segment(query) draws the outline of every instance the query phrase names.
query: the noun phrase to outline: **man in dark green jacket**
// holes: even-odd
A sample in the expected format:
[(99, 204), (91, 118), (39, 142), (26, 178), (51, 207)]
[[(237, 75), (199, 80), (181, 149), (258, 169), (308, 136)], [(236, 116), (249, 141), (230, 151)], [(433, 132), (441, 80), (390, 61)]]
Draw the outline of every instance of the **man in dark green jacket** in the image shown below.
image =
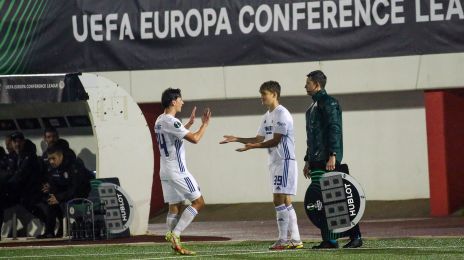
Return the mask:
[[(342, 111), (337, 100), (326, 93), (325, 87), (327, 79), (322, 71), (317, 70), (307, 74), (307, 81), (305, 87), (308, 95), (312, 96), (313, 102), (306, 114), (307, 150), (304, 160), (305, 164), (303, 171), (306, 178), (312, 178), (312, 181), (317, 183), (325, 172), (334, 171), (336, 167), (340, 165), (343, 157)], [(346, 248), (354, 248), (362, 246), (361, 235), (358, 224), (345, 234), (336, 234), (331, 232), (325, 227), (321, 228), (321, 233), (323, 240), (318, 246), (314, 246), (313, 249), (332, 248), (338, 248), (338, 243), (336, 239), (346, 235), (350, 235), (350, 242), (343, 247)]]

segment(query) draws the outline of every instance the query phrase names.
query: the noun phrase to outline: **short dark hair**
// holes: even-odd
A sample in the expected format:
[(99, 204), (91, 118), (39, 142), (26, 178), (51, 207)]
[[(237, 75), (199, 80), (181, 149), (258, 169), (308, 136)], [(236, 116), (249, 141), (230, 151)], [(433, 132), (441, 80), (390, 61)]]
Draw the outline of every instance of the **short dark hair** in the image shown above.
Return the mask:
[(278, 99), (280, 97), (281, 87), (278, 82), (274, 81), (265, 81), (260, 87), (260, 93), (267, 90), (268, 91), (272, 93), (276, 93)]
[(59, 138), (53, 146), (58, 146), (62, 148), (63, 150), (67, 150), (70, 149), (70, 146), (68, 141), (64, 139)]
[(181, 94), (181, 90), (179, 89), (167, 88), (162, 94), (162, 100), (161, 98), (162, 106), (165, 108), (169, 108), (171, 104), (171, 101), (175, 100), (180, 97), (182, 97)]
[(313, 71), (308, 74), (307, 75), (308, 78), (313, 81), (319, 83), (319, 85), (322, 87), (320, 88), (325, 88), (326, 82), (327, 82), (327, 78), (325, 74), (320, 70), (317, 70)]
[(52, 146), (47, 148), (46, 153), (47, 155), (57, 153), (65, 154), (64, 153), (66, 150), (66, 148), (61, 145), (54, 145)]
[(56, 128), (55, 128), (51, 126), (50, 127), (46, 127), (43, 133), (45, 135), (47, 133), (53, 133), (57, 135), (58, 137), (59, 135), (59, 134)]
[(25, 140), (24, 134), (21, 132), (17, 132), (19, 131), (12, 133), (10, 136), (11, 140), (19, 139), (24, 140)]

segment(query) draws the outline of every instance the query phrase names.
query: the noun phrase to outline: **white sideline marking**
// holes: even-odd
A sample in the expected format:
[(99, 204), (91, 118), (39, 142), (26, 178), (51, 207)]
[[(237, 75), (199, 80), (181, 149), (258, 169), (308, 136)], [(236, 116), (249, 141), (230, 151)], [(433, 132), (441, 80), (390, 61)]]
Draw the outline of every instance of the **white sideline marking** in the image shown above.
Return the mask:
[[(201, 254), (195, 255), (198, 257), (204, 257), (227, 256), (233, 255), (256, 254), (260, 254), (283, 253), (288, 253), (302, 251), (301, 249), (299, 250), (277, 250), (273, 251), (269, 250), (263, 251), (254, 251), (242, 252), (232, 253), (235, 251), (229, 251), (226, 253), (201, 255)], [(336, 251), (347, 250), (371, 250), (394, 249), (432, 249), (455, 248), (464, 248), (464, 246), (439, 246), (441, 247), (435, 246), (437, 247), (393, 247), (371, 248), (367, 248), (345, 249), (336, 249)], [(164, 257), (135, 258), (130, 260), (138, 260), (142, 259), (147, 260), (166, 259), (173, 258), (190, 258), (193, 256), (187, 256), (178, 255), (174, 256)], [(334, 250), (307, 250), (307, 252), (329, 252)], [(198, 253), (204, 253), (202, 252), (196, 252)], [(210, 251), (205, 253), (211, 253)]]
[[(71, 254), (49, 255), (40, 255), (42, 256), (34, 255), (12, 256), (0, 256), (0, 259), (5, 259), (26, 258), (37, 258), (58, 257), (74, 257), (79, 256), (77, 257), (98, 256), (106, 256), (127, 255), (139, 255), (160, 254), (175, 254), (171, 251), (169, 252), (165, 252), (153, 251), (151, 252), (132, 252), (110, 253), (102, 253), (80, 254)], [(242, 252), (246, 253), (249, 252), (253, 252), (256, 250), (247, 250), (243, 249), (245, 250), (231, 250), (226, 252)], [(211, 253), (211, 251), (197, 251), (197, 253)], [(161, 257), (163, 258), (159, 258), (159, 259), (170, 258), (168, 257)], [(178, 258), (181, 255), (177, 255)]]
[(111, 253), (103, 253), (83, 254), (70, 254), (50, 255), (40, 255), (42, 256), (34, 255), (13, 256), (8, 256), (0, 257), (0, 259), (31, 258), (40, 258), (57, 257), (61, 258), (62, 257), (81, 257), (96, 256), (107, 256), (128, 255), (134, 255), (138, 254), (142, 255), (155, 254), (173, 254), (170, 252), (158, 252), (154, 251), (152, 252), (138, 252), (140, 253), (135, 252), (131, 252)]
[[(110, 253), (105, 253), (97, 254), (99, 253), (89, 254), (71, 254), (63, 255), (65, 254), (55, 255), (34, 255), (12, 256), (4, 256), (0, 257), (0, 259), (7, 259), (30, 258), (37, 258), (60, 257), (72, 257), (105, 256), (128, 255), (137, 255), (162, 254), (164, 255), (169, 254), (173, 254), (173, 252), (164, 252), (155, 251), (151, 252), (132, 252)], [(204, 257), (224, 256), (231, 255), (256, 254), (277, 253), (286, 253), (302, 251), (303, 250), (278, 250), (270, 251), (272, 250), (259, 251), (249, 249), (251, 250), (231, 250), (224, 253), (215, 254), (214, 252), (208, 251), (197, 251), (198, 254), (195, 256)], [(460, 248), (464, 248), (464, 246), (429, 246), (431, 247), (417, 246), (404, 247), (398, 246), (400, 247), (382, 247), (370, 248), (364, 247), (353, 249), (335, 249), (335, 251), (350, 250), (373, 250), (396, 249), (443, 249)], [(136, 259), (144, 259), (148, 260), (173, 258), (178, 258), (191, 257), (193, 256), (172, 255), (174, 256), (153, 257), (143, 258), (133, 258)], [(306, 251), (321, 252), (325, 252), (334, 251), (334, 249), (328, 250), (314, 250), (306, 249)], [(201, 253), (206, 253), (206, 255), (202, 255)]]
[[(206, 257), (227, 256), (235, 255), (256, 254), (260, 254), (279, 253), (294, 252), (297, 250), (283, 250), (275, 251), (268, 250), (264, 251), (252, 251), (244, 252), (230, 253), (235, 251), (228, 251), (228, 253), (212, 254), (204, 255), (200, 254), (194, 255), (197, 257)], [(166, 259), (173, 258), (190, 258), (193, 256), (185, 255), (176, 255), (172, 256), (166, 257), (144, 258), (139, 258), (129, 259), (132, 260), (138, 260), (142, 259), (147, 260)], [(196, 252), (199, 253), (204, 253), (202, 252)], [(205, 252), (208, 253), (212, 253), (210, 252)]]
[(345, 250), (373, 250), (392, 249), (438, 249), (449, 248), (447, 249), (456, 248), (463, 248), (464, 250), (464, 246), (428, 246), (430, 247), (424, 246), (419, 246), (401, 247), (403, 246), (396, 247), (392, 246), (394, 247), (379, 247), (371, 248), (365, 247), (350, 249), (342, 249)]
[(416, 221), (429, 220), (433, 219), (428, 217), (426, 218), (401, 218), (383, 219), (373, 219), (363, 220), (360, 222), (367, 223), (377, 223), (394, 222), (401, 222)]

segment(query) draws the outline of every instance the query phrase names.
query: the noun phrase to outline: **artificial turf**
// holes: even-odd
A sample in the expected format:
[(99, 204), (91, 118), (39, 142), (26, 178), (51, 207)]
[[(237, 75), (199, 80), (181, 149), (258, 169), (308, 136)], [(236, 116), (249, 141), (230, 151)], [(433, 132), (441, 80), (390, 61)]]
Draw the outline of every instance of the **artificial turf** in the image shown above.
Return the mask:
[[(464, 259), (464, 237), (454, 237), (452, 238), (416, 238), (394, 239), (365, 239), (363, 248), (357, 249), (313, 250), (309, 248), (317, 243), (305, 243), (305, 249), (297, 250), (271, 251), (267, 249), (270, 243), (261, 241), (227, 242), (200, 242), (184, 243), (185, 247), (198, 253), (194, 258), (223, 259), (338, 259), (446, 259)], [(166, 259), (184, 257), (174, 254), (167, 243), (153, 243), (149, 244), (116, 245), (43, 247), (0, 248), (0, 259)]]

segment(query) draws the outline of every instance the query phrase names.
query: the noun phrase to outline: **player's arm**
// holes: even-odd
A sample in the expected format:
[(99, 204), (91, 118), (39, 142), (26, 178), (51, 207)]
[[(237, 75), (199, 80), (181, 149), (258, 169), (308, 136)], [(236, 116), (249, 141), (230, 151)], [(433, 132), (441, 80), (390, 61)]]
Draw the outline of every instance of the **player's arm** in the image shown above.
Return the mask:
[(269, 148), (277, 146), (280, 142), (282, 138), (283, 134), (275, 133), (273, 134), (273, 138), (268, 140), (264, 142), (252, 143), (247, 143), (246, 142), (245, 147), (237, 149), (236, 151), (242, 152), (245, 151), (252, 149), (261, 148)]
[(219, 143), (221, 144), (225, 144), (231, 142), (238, 142), (243, 144), (252, 143), (259, 143), (263, 141), (264, 141), (265, 137), (263, 136), (257, 135), (256, 137), (248, 138), (237, 137), (230, 135), (224, 135), (224, 139)]
[[(192, 133), (193, 132), (188, 132), (184, 137), (184, 139), (192, 143), (197, 144), (201, 139), (204, 134), (209, 123), (210, 118), (211, 116), (211, 112), (209, 108), (206, 108), (204, 112), (202, 118), (202, 123), (200, 127), (196, 132)], [(194, 113), (194, 112), (195, 111), (191, 112)]]

